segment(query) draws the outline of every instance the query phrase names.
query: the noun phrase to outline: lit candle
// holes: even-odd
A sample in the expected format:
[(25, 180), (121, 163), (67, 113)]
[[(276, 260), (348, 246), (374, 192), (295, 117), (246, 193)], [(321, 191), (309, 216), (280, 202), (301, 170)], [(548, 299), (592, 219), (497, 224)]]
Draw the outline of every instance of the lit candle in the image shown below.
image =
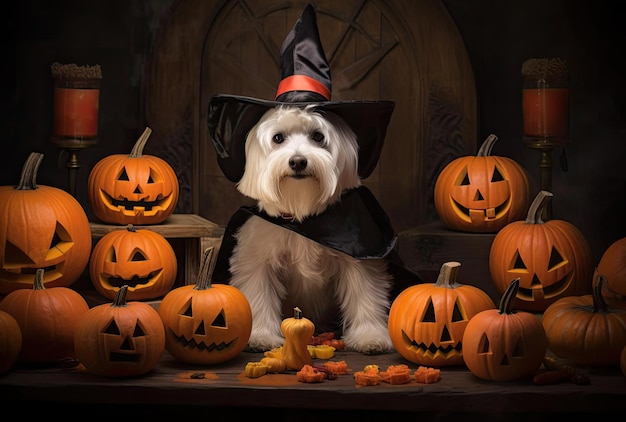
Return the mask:
[(552, 59), (530, 59), (525, 62), (522, 67), (523, 86), (522, 93), (523, 125), (524, 141), (531, 144), (546, 144), (550, 146), (561, 146), (568, 142), (569, 134), (569, 94), (567, 65), (564, 60), (557, 58)]
[(52, 74), (54, 78), (54, 106), (53, 137), (54, 141), (71, 142), (97, 142), (100, 85), (101, 71), (99, 66), (61, 65), (55, 62), (52, 66)]

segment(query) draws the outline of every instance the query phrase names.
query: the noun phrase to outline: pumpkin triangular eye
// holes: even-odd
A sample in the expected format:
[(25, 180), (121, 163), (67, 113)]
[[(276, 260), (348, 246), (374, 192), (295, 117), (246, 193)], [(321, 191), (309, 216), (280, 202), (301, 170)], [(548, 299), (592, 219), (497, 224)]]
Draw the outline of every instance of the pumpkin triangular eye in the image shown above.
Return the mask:
[(138, 250), (136, 250), (133, 254), (131, 258), (131, 261), (143, 261), (147, 260), (146, 256), (140, 251)]
[(452, 322), (456, 322), (465, 320), (465, 318), (461, 309), (458, 305), (458, 300), (456, 300), (454, 305), (452, 314), (451, 319)]
[(144, 331), (138, 322), (135, 327), (135, 329), (133, 333), (133, 337), (141, 337), (145, 336), (145, 332)]
[(180, 315), (188, 317), (192, 317), (193, 316), (191, 300), (190, 300), (185, 304), (187, 305), (183, 308), (182, 312), (179, 313)]
[(479, 343), (477, 353), (480, 354), (485, 354), (490, 353), (490, 343), (486, 335), (487, 334), (483, 334)]
[(552, 269), (558, 265), (564, 262), (564, 260), (562, 256), (556, 249), (557, 248), (552, 247), (549, 264), (548, 269)]
[(149, 184), (155, 183), (153, 178), (152, 175), (150, 175), (147, 181), (148, 185)]
[(117, 262), (117, 257), (116, 252), (114, 248), (110, 248), (109, 255), (109, 261), (112, 262)]
[(464, 167), (462, 171), (458, 174), (455, 185), (463, 186), (470, 185), (470, 182), (468, 174), (467, 167)]
[(513, 269), (527, 269), (527, 267), (523, 261), (519, 253), (519, 251), (516, 251), (516, 253), (515, 260), (513, 265)]
[(503, 181), (504, 179), (504, 178), (496, 166), (494, 169), (494, 170), (491, 181), (492, 183), (495, 182)]
[(129, 177), (127, 173), (125, 168), (123, 168), (122, 171), (118, 177), (118, 180), (125, 181), (129, 181)]
[(120, 335), (120, 331), (114, 319), (107, 325), (107, 326), (103, 331), (104, 334)]
[(216, 317), (212, 323), (211, 326), (216, 327), (226, 327), (226, 324), (224, 315), (224, 311), (222, 310)]
[(524, 347), (521, 339), (518, 339), (517, 343), (512, 355), (514, 357), (523, 357), (524, 355)]
[(435, 312), (434, 307), (431, 300), (429, 298), (429, 302), (422, 317), (421, 322), (434, 322), (436, 321), (435, 316)]

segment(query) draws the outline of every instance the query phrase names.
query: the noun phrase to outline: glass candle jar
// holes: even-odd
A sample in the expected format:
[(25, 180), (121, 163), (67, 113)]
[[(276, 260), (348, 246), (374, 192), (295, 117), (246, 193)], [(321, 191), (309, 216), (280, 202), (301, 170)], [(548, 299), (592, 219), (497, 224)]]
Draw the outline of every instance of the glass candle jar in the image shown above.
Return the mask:
[(53, 141), (58, 144), (70, 144), (74, 143), (81, 144), (93, 144), (97, 143), (99, 108), (100, 82), (101, 78), (99, 66), (89, 67), (90, 66), (58, 65), (53, 67), (54, 87), (54, 98)]
[(523, 127), (524, 141), (528, 146), (543, 147), (556, 147), (565, 145), (569, 139), (569, 85), (567, 65), (565, 61), (559, 58), (545, 58), (543, 59), (530, 59), (523, 63), (522, 70), (523, 87), (522, 93)]

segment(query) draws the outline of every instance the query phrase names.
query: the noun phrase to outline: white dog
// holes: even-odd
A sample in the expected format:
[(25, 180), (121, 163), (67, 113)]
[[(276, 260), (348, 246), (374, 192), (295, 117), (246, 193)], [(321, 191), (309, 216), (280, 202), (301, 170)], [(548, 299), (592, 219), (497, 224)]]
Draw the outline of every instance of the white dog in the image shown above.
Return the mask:
[(388, 217), (371, 192), (360, 182), (372, 173), (377, 163), (395, 104), (389, 100), (331, 101), (330, 69), (319, 38), (315, 8), (309, 3), (281, 46), (281, 78), (274, 100), (270, 101), (237, 95), (215, 95), (210, 100), (207, 117), (209, 133), (218, 154), (218, 162), (224, 174), (242, 194), (256, 201), (256, 206), (240, 208), (231, 218), (225, 230), (213, 274), (215, 280), (224, 280), (242, 291), (251, 305), (253, 320), (248, 350), (265, 351), (282, 345), (284, 341), (280, 327), (283, 318), (294, 316), (294, 307), (299, 307), (305, 317), (314, 322), (317, 333), (339, 331), (347, 349), (370, 354), (384, 353), (393, 350), (386, 325), (390, 302), (404, 287), (421, 282), (420, 277), (405, 267), (394, 250), (396, 236)]
[[(384, 259), (360, 260), (321, 245), (301, 235), (253, 215), (236, 234), (237, 242), (230, 260), (231, 284), (241, 290), (251, 305), (253, 321), (248, 349), (260, 351), (280, 346), (284, 341), (280, 328), (282, 318), (293, 315), (295, 305), (303, 311), (303, 315), (314, 322), (319, 330), (332, 322), (338, 307), (340, 313), (344, 341), (347, 349), (370, 354), (385, 353), (392, 349), (387, 326), (391, 281)], [(339, 201), (344, 190), (358, 187), (361, 182), (357, 172), (358, 154), (356, 141), (352, 130), (338, 117), (329, 112), (323, 115), (308, 108), (278, 107), (267, 112), (249, 134), (245, 145), (246, 159), (245, 172), (237, 187), (241, 193), (258, 201), (258, 207), (270, 216), (286, 218), (299, 222), (323, 212), (330, 205)]]

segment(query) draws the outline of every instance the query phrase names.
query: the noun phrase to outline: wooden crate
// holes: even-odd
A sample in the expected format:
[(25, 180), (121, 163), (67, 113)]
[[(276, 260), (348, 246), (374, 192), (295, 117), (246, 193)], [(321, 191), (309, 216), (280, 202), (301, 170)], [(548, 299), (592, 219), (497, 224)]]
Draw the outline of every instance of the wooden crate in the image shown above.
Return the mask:
[(420, 273), (425, 282), (435, 282), (443, 263), (456, 260), (462, 264), (457, 279), (458, 283), (473, 285), (480, 288), (488, 294), (497, 305), (500, 299), (500, 295), (493, 284), (489, 270), (489, 253), (495, 234), (469, 233), (454, 231), (446, 228), (440, 220), (399, 232), (397, 248), (399, 254), (407, 266)]

